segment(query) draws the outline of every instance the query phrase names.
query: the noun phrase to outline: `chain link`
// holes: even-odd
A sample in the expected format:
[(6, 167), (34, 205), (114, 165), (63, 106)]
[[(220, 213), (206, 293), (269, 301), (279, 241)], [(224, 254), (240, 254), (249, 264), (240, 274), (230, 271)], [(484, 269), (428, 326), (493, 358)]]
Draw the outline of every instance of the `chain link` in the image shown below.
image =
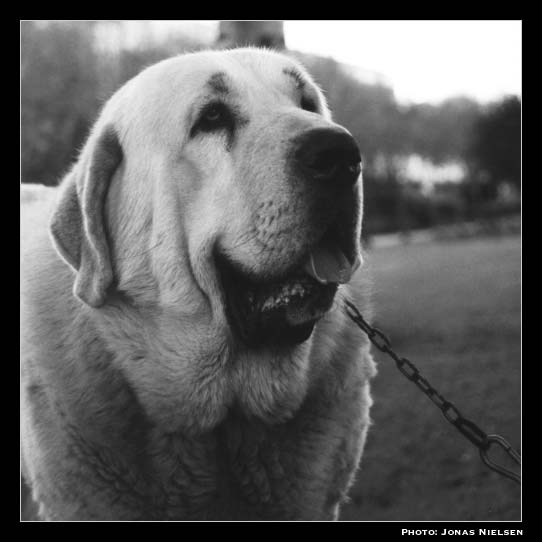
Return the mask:
[(368, 336), (373, 345), (382, 352), (388, 355), (394, 360), (399, 371), (419, 388), (441, 411), (446, 419), (450, 423), (467, 439), (479, 449), (481, 459), (489, 468), (500, 474), (521, 484), (521, 476), (501, 466), (489, 459), (488, 454), (491, 447), (495, 445), (500, 446), (514, 462), (521, 466), (521, 456), (501, 435), (488, 435), (474, 422), (464, 417), (454, 404), (444, 398), (429, 382), (426, 378), (422, 376), (418, 368), (408, 359), (397, 355), (391, 347), (391, 340), (379, 329), (370, 325), (363, 317), (357, 308), (349, 301), (345, 299), (346, 313)]

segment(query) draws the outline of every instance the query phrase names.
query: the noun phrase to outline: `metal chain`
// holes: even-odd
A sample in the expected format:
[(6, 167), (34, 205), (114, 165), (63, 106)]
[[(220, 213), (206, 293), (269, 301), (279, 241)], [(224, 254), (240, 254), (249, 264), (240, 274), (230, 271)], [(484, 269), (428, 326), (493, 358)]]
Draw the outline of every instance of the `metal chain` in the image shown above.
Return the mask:
[(479, 449), (481, 459), (489, 468), (502, 475), (521, 484), (521, 476), (501, 466), (490, 460), (488, 454), (491, 447), (495, 445), (499, 446), (521, 467), (521, 456), (501, 435), (488, 435), (474, 422), (464, 417), (454, 404), (444, 398), (421, 374), (417, 367), (407, 358), (398, 356), (391, 347), (391, 342), (385, 334), (377, 328), (370, 325), (363, 317), (357, 308), (349, 301), (345, 299), (346, 313), (368, 336), (373, 345), (382, 352), (390, 356), (395, 362), (397, 367), (406, 378), (411, 381), (441, 410), (445, 418), (466, 438)]

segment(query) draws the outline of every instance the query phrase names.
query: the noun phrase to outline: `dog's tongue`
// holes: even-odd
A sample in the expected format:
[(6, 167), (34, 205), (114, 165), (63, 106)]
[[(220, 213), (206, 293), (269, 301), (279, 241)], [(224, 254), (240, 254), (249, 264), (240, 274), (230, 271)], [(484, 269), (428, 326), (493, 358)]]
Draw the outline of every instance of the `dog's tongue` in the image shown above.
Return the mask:
[(352, 265), (339, 247), (326, 244), (327, 245), (320, 245), (312, 251), (304, 267), (306, 272), (321, 283), (347, 283), (361, 264), (361, 260), (358, 256)]

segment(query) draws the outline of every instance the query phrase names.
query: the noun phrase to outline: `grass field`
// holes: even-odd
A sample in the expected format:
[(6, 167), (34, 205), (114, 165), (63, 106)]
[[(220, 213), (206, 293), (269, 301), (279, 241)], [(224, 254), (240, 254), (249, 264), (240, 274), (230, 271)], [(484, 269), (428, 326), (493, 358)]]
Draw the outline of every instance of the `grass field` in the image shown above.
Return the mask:
[[(372, 269), (374, 288), (375, 323), (389, 335), (396, 350), (413, 361), (440, 393), (456, 404), (460, 411), (488, 433), (499, 433), (520, 451), (521, 428), (520, 380), (520, 237), (495, 238), (391, 247), (370, 252), (367, 259)], [(351, 502), (342, 509), (341, 520), (521, 520), (521, 492), (517, 484), (494, 473), (481, 463), (477, 450), (450, 425), (430, 400), (400, 374), (391, 360), (375, 353), (380, 371), (373, 384), (374, 405), (372, 413), (374, 424), (370, 432), (356, 485), (351, 492)]]

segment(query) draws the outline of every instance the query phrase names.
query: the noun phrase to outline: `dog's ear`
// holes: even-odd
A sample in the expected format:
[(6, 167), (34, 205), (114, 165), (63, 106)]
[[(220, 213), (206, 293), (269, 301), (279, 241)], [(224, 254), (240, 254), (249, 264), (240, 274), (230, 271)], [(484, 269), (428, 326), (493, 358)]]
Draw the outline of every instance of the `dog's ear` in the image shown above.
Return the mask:
[(99, 307), (105, 302), (106, 292), (113, 279), (113, 275), (104, 221), (104, 212), (105, 200), (110, 181), (122, 158), (122, 151), (117, 134), (112, 126), (108, 126), (90, 135), (78, 161), (63, 182), (59, 199), (50, 224), (50, 229), (55, 247), (63, 258), (76, 272), (73, 294), (91, 307)]

